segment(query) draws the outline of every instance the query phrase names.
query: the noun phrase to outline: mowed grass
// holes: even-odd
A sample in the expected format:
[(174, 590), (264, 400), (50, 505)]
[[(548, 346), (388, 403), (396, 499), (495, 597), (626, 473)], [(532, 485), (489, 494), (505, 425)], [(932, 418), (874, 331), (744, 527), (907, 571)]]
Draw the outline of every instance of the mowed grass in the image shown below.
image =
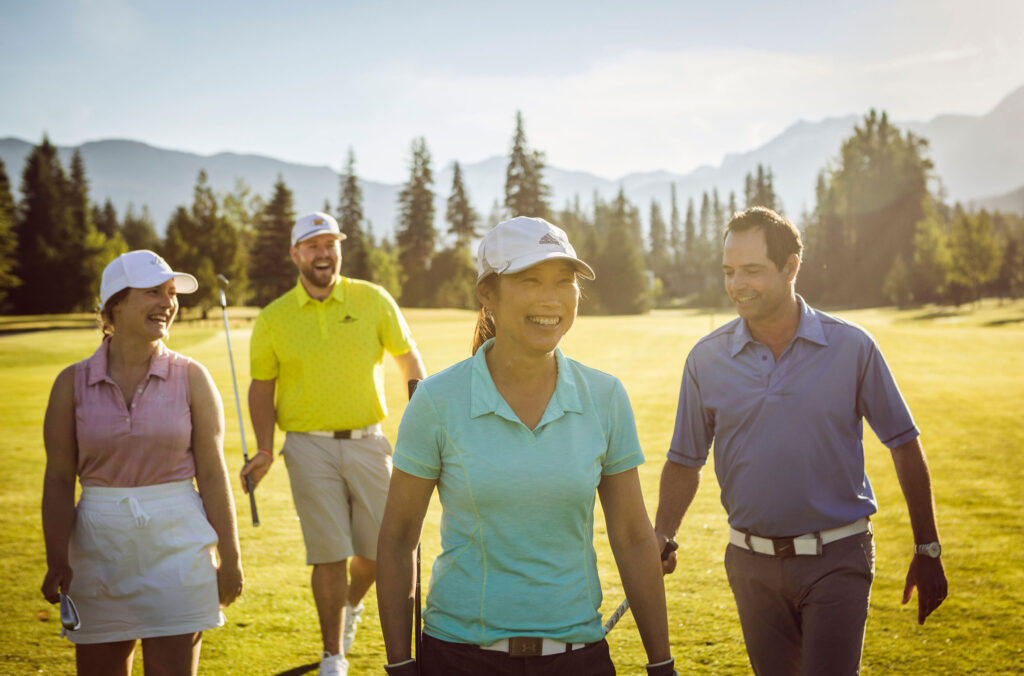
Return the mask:
[[(934, 483), (951, 597), (923, 628), (916, 625), (916, 608), (899, 604), (912, 542), (907, 513), (888, 453), (867, 430), (868, 470), (881, 505), (875, 521), (878, 556), (864, 655), (864, 673), (1016, 673), (1024, 667), (1024, 537), (1024, 463), (1019, 459), (1024, 442), (1020, 416), (1024, 403), (1024, 304), (992, 304), (959, 313), (877, 309), (837, 313), (868, 328), (877, 338), (921, 427)], [(0, 409), (6, 440), (0, 448), (0, 584), (0, 674), (74, 673), (73, 646), (59, 637), (56, 613), (38, 591), (46, 567), (39, 512), (44, 464), (41, 425), (50, 385), (61, 368), (90, 354), (99, 340), (95, 331), (62, 329), (0, 336)], [(301, 538), (283, 464), (277, 463), (257, 492), (262, 526), (251, 527), (248, 500), (235, 488), (246, 584), (244, 596), (226, 611), (227, 625), (204, 635), (201, 674), (268, 674), (313, 672), (321, 649)], [(672, 428), (682, 364), (691, 346), (712, 327), (728, 321), (733, 315), (661, 310), (641, 317), (581, 317), (562, 346), (567, 355), (620, 377), (630, 395), (647, 459), (640, 473), (651, 517), (657, 505), (658, 479)], [(711, 465), (680, 532), (680, 568), (666, 580), (671, 639), (680, 673), (727, 674), (750, 672), (722, 562), (728, 529)], [(227, 424), (226, 455), (233, 476), (241, 465), (241, 449), (223, 326), (213, 314), (210, 320), (182, 323), (174, 328), (170, 346), (198, 359), (210, 369), (223, 397)], [(474, 315), (466, 311), (410, 311), (406, 314), (431, 373), (467, 356)], [(373, 591), (350, 658), (352, 674), (380, 673), (385, 659)], [(645, 657), (631, 616), (627, 615), (608, 637), (619, 674), (642, 674)], [(623, 598), (600, 514), (595, 535), (605, 596), (604, 613), (608, 615)], [(243, 319), (232, 325), (231, 338), (245, 410), (250, 322)], [(404, 404), (404, 388), (390, 359), (387, 366), (390, 412), (384, 428), (393, 441)], [(428, 565), (439, 551), (437, 498), (424, 528), (424, 557)], [(251, 317), (251, 312), (231, 310), (233, 316)], [(250, 451), (253, 440), (244, 409)]]

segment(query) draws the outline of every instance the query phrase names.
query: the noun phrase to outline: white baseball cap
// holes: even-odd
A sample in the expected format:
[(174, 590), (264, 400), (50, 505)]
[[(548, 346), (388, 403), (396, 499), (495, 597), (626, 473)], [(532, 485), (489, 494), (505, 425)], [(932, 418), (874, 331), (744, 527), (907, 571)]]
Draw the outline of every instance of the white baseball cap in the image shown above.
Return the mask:
[(121, 255), (109, 263), (103, 271), (100, 292), (100, 308), (104, 307), (111, 296), (125, 288), (149, 288), (161, 285), (168, 280), (174, 279), (177, 293), (194, 293), (198, 288), (198, 283), (195, 277), (190, 274), (173, 271), (166, 261), (154, 252), (149, 250), (136, 250)]
[(346, 235), (340, 231), (337, 221), (331, 215), (321, 212), (314, 212), (302, 216), (296, 222), (292, 229), (291, 241), (293, 246), (304, 239), (323, 234), (334, 234), (340, 241), (346, 239)]
[(595, 279), (595, 274), (591, 267), (579, 259), (565, 232), (560, 228), (541, 218), (519, 216), (498, 224), (485, 234), (478, 247), (477, 258), (478, 282), (490, 274), (512, 274), (544, 261), (552, 259), (569, 260), (585, 279)]

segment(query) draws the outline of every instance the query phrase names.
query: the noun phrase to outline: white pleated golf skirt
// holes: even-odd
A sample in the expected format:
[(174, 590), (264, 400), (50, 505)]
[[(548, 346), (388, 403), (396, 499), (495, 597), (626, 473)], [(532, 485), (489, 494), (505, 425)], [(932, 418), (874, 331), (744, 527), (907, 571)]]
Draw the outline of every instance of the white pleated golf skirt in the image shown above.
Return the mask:
[(215, 552), (218, 537), (206, 517), (202, 502), (190, 479), (151, 486), (125, 488), (85, 486), (76, 510), (76, 520), (69, 545), (69, 562), (74, 574), (68, 592), (77, 606), (81, 620), (81, 629), (65, 634), (75, 644), (88, 644), (187, 634), (220, 626), (225, 622), (219, 606)]

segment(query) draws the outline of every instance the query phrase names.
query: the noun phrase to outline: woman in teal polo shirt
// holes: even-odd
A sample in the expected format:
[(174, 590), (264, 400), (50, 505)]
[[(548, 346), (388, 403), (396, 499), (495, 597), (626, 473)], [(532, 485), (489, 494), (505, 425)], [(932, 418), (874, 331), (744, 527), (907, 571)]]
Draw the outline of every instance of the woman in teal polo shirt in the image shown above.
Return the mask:
[[(580, 293), (577, 275), (593, 280), (593, 270), (577, 257), (563, 230), (541, 219), (520, 217), (501, 223), (486, 234), (479, 247), (477, 294), (483, 306), (473, 342), (474, 356), (424, 381), (405, 410), (396, 444), (393, 475), (378, 545), (378, 600), (390, 674), (473, 674), (614, 674), (599, 614), (602, 597), (592, 539), (595, 495), (600, 495), (612, 550), (648, 656), (650, 674), (672, 674), (663, 585), (656, 540), (644, 505), (637, 470), (643, 459), (627, 394), (617, 379), (564, 357), (557, 345), (575, 321)], [(414, 663), (410, 650), (414, 553), (434, 486), (442, 502), (442, 552), (435, 562), (424, 615), (423, 650)]]

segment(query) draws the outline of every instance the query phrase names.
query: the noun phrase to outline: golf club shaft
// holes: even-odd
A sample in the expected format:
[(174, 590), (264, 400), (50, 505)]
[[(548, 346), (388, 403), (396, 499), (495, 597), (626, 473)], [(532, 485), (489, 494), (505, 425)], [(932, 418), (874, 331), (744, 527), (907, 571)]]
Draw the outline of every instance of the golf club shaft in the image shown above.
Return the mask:
[[(421, 543), (418, 542), (416, 549), (416, 570), (414, 600), (414, 643), (415, 651), (414, 656), (417, 661), (417, 669), (419, 672), (419, 659), (422, 653), (421, 582)], [(409, 400), (411, 399), (420, 380), (414, 379), (407, 382)]]
[[(605, 634), (609, 633), (628, 610), (630, 605), (628, 598), (621, 603), (605, 624), (603, 628)], [(673, 540), (668, 540), (661, 553), (661, 561), (666, 560), (670, 554), (678, 548), (678, 544)]]
[[(228, 321), (226, 299), (224, 291), (220, 288), (220, 300), (229, 355), (229, 360), (240, 433), (244, 463), (248, 464), (249, 459), (247, 453), (244, 428), (239, 395), (233, 360)], [(259, 520), (254, 491), (255, 487), (251, 474), (246, 476), (246, 485), (248, 492), (253, 526), (259, 526)]]

